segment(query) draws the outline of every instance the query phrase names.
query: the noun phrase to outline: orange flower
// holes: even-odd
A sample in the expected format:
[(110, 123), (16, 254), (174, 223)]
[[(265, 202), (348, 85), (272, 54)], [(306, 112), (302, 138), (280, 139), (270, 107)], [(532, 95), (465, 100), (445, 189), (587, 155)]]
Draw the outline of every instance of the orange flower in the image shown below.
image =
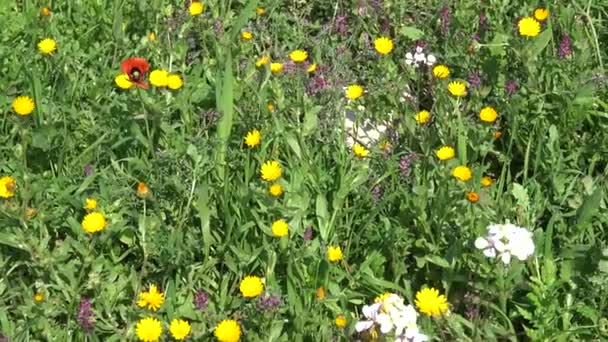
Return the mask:
[(147, 185), (143, 182), (139, 182), (137, 186), (137, 196), (141, 198), (145, 198), (149, 197), (150, 193), (150, 191)]
[(479, 201), (479, 194), (475, 192), (468, 192), (466, 196), (468, 201), (472, 203), (475, 203)]

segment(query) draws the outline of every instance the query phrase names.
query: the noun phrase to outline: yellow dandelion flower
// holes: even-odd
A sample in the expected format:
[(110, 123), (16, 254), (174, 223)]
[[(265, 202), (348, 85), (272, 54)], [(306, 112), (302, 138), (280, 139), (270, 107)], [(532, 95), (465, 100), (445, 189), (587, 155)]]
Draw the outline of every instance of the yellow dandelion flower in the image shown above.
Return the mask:
[(40, 11), (40, 14), (45, 17), (47, 17), (51, 15), (51, 11), (49, 7), (42, 7)]
[(546, 8), (541, 8), (543, 7), (535, 9), (534, 14), (534, 18), (539, 21), (541, 22), (546, 20), (549, 17), (550, 13), (548, 9)]
[(482, 177), (480, 182), (483, 187), (490, 187), (494, 182), (494, 180), (489, 176), (486, 176)]
[(270, 186), (268, 190), (271, 195), (275, 197), (277, 197), (281, 196), (284, 192), (283, 186), (281, 184), (275, 183)]
[(154, 86), (159, 87), (166, 87), (168, 84), (168, 78), (169, 74), (167, 70), (161, 69), (156, 69), (151, 72), (149, 76), (150, 83)]
[(366, 157), (367, 155), (368, 157), (369, 152), (365, 147), (357, 143), (355, 143), (352, 148), (353, 153), (357, 158), (361, 159)]
[(476, 192), (468, 192), (466, 196), (467, 200), (472, 203), (475, 203), (479, 201), (479, 194)]
[(472, 172), (470, 168), (466, 166), (462, 165), (455, 167), (452, 172), (452, 175), (457, 179), (461, 181), (465, 182), (471, 179), (472, 177)]
[(263, 180), (272, 182), (281, 177), (282, 173), (282, 169), (280, 163), (277, 161), (267, 161), (262, 165), (260, 170), (261, 176)]
[(274, 113), (276, 109), (273, 103), (272, 102), (268, 102), (267, 104), (267, 108), (269, 112)]
[(449, 77), (450, 76), (450, 72), (449, 68), (445, 65), (441, 65), (443, 64), (439, 65), (438, 65), (433, 68), (433, 73), (436, 78), (440, 79), (444, 79)]
[(290, 59), (294, 62), (299, 63), (303, 62), (308, 58), (308, 54), (306, 51), (302, 50), (296, 50), (290, 53)]
[(93, 212), (86, 215), (83, 220), (81, 224), (83, 229), (88, 233), (92, 234), (93, 233), (99, 232), (105, 229), (107, 222), (103, 214), (97, 212)]
[(204, 5), (200, 2), (199, 1), (195, 1), (191, 3), (189, 7), (189, 13), (193, 16), (197, 16), (203, 13), (204, 9)]
[(287, 222), (284, 220), (278, 220), (273, 223), (271, 228), (273, 236), (281, 238), (282, 237), (287, 236), (289, 231)]
[(467, 90), (466, 86), (463, 82), (459, 81), (453, 81), (448, 84), (448, 91), (454, 96), (458, 97), (462, 97), (467, 95)]
[(248, 41), (252, 39), (253, 38), (253, 34), (251, 32), (247, 31), (243, 31), (242, 33), (241, 31), (241, 38), (246, 41)]
[(438, 159), (443, 161), (448, 160), (454, 158), (455, 154), (455, 149), (450, 146), (443, 146), (436, 151), (436, 155)]
[(447, 298), (443, 295), (439, 295), (439, 290), (432, 288), (424, 288), (416, 293), (416, 298), (415, 303), (419, 310), (421, 312), (429, 316), (440, 316), (448, 310)]
[(215, 336), (219, 342), (237, 342), (240, 340), (241, 332), (240, 326), (238, 324), (235, 320), (223, 320), (215, 327), (214, 332)]
[(277, 74), (282, 72), (284, 67), (282, 63), (273, 62), (275, 63), (271, 63), (270, 66), (271, 72)]
[(0, 197), (3, 198), (9, 198), (14, 196), (15, 194), (16, 183), (15, 179), (9, 176), (5, 176), (1, 178), (0, 179)]
[(35, 106), (34, 102), (32, 98), (28, 96), (19, 96), (13, 100), (12, 107), (15, 112), (19, 115), (24, 116), (29, 115), (34, 111), (35, 107)]
[(265, 8), (263, 7), (257, 7), (256, 10), (256, 14), (260, 16), (265, 14), (266, 12)]
[(382, 303), (391, 296), (394, 294), (390, 292), (385, 292), (380, 295), (379, 295), (374, 299), (374, 303)]
[(269, 63), (270, 59), (269, 56), (265, 55), (264, 55), (257, 60), (255, 64), (258, 68), (263, 66)]
[(44, 293), (40, 292), (37, 292), (34, 296), (34, 300), (37, 302), (42, 302), (45, 298)]
[(154, 41), (156, 40), (156, 36), (155, 32), (150, 32), (148, 36), (149, 41), (153, 42)]
[(345, 328), (347, 324), (347, 320), (344, 315), (340, 315), (335, 318), (335, 324), (338, 328), (342, 329)]
[(50, 38), (45, 38), (38, 43), (38, 50), (43, 54), (51, 54), (56, 51), (57, 48), (55, 39)]
[(339, 262), (343, 257), (342, 251), (340, 247), (341, 246), (329, 246), (327, 250), (327, 258), (329, 262), (335, 263)]
[(137, 304), (139, 307), (146, 308), (153, 311), (158, 311), (164, 302), (165, 298), (163, 293), (158, 291), (157, 285), (151, 284), (149, 287), (148, 291), (144, 291), (140, 292), (138, 296), (138, 300)]
[(322, 287), (320, 287), (316, 289), (315, 293), (316, 299), (320, 301), (324, 299), (325, 299), (326, 295), (325, 289)]
[(150, 196), (150, 190), (146, 183), (142, 182), (138, 182), (137, 186), (136, 195), (139, 197), (144, 199)]
[(29, 208), (26, 209), (25, 215), (27, 219), (30, 219), (34, 217), (37, 213), (37, 210), (38, 209), (29, 207)]
[(521, 19), (520, 19), (518, 23), (519, 32), (521, 36), (531, 37), (535, 37), (540, 33), (541, 27), (539, 22), (533, 18), (531, 17), (525, 17)]
[(183, 340), (189, 335), (191, 330), (191, 326), (187, 321), (179, 319), (173, 319), (170, 324), (170, 328), (169, 329), (172, 336), (175, 340)]
[(317, 70), (317, 64), (315, 63), (308, 65), (307, 72), (310, 73), (311, 73)]
[(431, 116), (430, 112), (426, 110), (422, 110), (415, 115), (415, 119), (418, 124), (423, 125), (429, 122), (431, 117)]
[(355, 100), (359, 98), (363, 95), (364, 91), (363, 87), (359, 85), (351, 85), (346, 88), (345, 93), (346, 98), (350, 99), (351, 100)]
[(248, 132), (244, 138), (245, 143), (249, 148), (253, 148), (260, 144), (261, 138), (261, 134), (259, 130), (255, 129), (253, 130)]
[(169, 74), (167, 77), (167, 87), (170, 89), (175, 90), (180, 89), (183, 85), (183, 81), (181, 77), (181, 76), (174, 74)]
[(117, 86), (122, 89), (127, 89), (131, 88), (134, 84), (130, 80), (129, 76), (126, 74), (121, 74), (117, 76), (116, 76), (114, 81)]
[(136, 325), (136, 334), (140, 341), (147, 342), (155, 342), (159, 340), (162, 333), (162, 329), (161, 322), (157, 319), (152, 317), (148, 317), (140, 320)]
[(85, 205), (83, 208), (87, 210), (93, 210), (97, 208), (97, 202), (95, 199), (91, 198), (87, 198), (85, 201)]
[(374, 44), (375, 50), (382, 55), (386, 55), (390, 53), (393, 50), (394, 46), (393, 41), (389, 38), (385, 37), (382, 37), (375, 39)]
[(485, 107), (480, 111), (479, 116), (482, 121), (490, 123), (494, 122), (497, 119), (498, 115), (497, 111), (492, 107), (487, 106), (489, 107)]
[(246, 298), (251, 298), (259, 296), (263, 292), (264, 286), (262, 281), (260, 277), (254, 276), (246, 276), (241, 282), (239, 288), (242, 295)]

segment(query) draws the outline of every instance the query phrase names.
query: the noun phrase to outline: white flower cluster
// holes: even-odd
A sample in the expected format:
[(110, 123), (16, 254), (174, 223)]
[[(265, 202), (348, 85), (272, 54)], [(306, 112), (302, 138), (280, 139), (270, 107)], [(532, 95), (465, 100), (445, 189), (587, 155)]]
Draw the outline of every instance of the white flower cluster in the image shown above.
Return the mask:
[(362, 312), (366, 319), (356, 323), (355, 328), (358, 333), (366, 331), (376, 335), (378, 327), (382, 335), (386, 335), (394, 331), (395, 342), (420, 342), (427, 341), (428, 337), (420, 332), (417, 323), (417, 318), (418, 314), (412, 305), (405, 305), (403, 298), (395, 294), (390, 295), (377, 301), (371, 305), (366, 305), (362, 308)]
[(368, 119), (364, 120), (360, 125), (356, 121), (356, 116), (355, 112), (347, 109), (345, 112), (345, 119), (344, 124), (346, 132), (346, 144), (350, 149), (356, 142), (368, 147), (378, 142), (382, 135), (386, 133), (388, 122), (375, 123)]
[(427, 66), (431, 66), (435, 64), (437, 60), (435, 56), (431, 54), (426, 55), (423, 51), (424, 51), (423, 47), (417, 46), (413, 55), (411, 52), (406, 53), (406, 64), (411, 65), (416, 68), (418, 66), (426, 64)]
[(509, 264), (513, 256), (522, 261), (526, 260), (530, 256), (534, 253), (535, 247), (532, 237), (532, 233), (525, 228), (519, 227), (508, 222), (505, 224), (492, 224), (488, 226), (488, 235), (485, 237), (480, 237), (475, 240), (475, 247), (482, 250), (484, 255), (493, 258), (499, 256), (502, 261), (505, 265)]

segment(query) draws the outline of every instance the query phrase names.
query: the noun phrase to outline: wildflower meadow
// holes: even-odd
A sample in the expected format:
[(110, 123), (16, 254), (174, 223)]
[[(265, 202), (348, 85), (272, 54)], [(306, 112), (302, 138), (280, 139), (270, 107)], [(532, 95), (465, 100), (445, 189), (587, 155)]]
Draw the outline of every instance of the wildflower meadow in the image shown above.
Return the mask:
[(607, 341), (608, 333), (608, 2), (591, 0), (549, 1), (335, 0), (8, 0), (0, 2), (0, 285), (0, 341), (221, 341), (330, 341)]

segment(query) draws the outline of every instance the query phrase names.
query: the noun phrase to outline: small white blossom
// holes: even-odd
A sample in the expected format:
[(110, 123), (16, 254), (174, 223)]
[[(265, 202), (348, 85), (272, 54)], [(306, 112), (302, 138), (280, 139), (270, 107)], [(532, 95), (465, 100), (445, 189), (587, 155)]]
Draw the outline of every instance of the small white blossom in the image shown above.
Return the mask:
[(532, 233), (523, 227), (518, 227), (508, 222), (505, 224), (491, 224), (488, 228), (488, 235), (484, 237), (480, 237), (475, 240), (474, 244), (476, 248), (482, 250), (484, 255), (491, 258), (500, 257), (501, 261), (506, 265), (510, 263), (513, 256), (522, 261), (526, 260), (530, 256), (534, 253), (535, 247), (532, 238)]

